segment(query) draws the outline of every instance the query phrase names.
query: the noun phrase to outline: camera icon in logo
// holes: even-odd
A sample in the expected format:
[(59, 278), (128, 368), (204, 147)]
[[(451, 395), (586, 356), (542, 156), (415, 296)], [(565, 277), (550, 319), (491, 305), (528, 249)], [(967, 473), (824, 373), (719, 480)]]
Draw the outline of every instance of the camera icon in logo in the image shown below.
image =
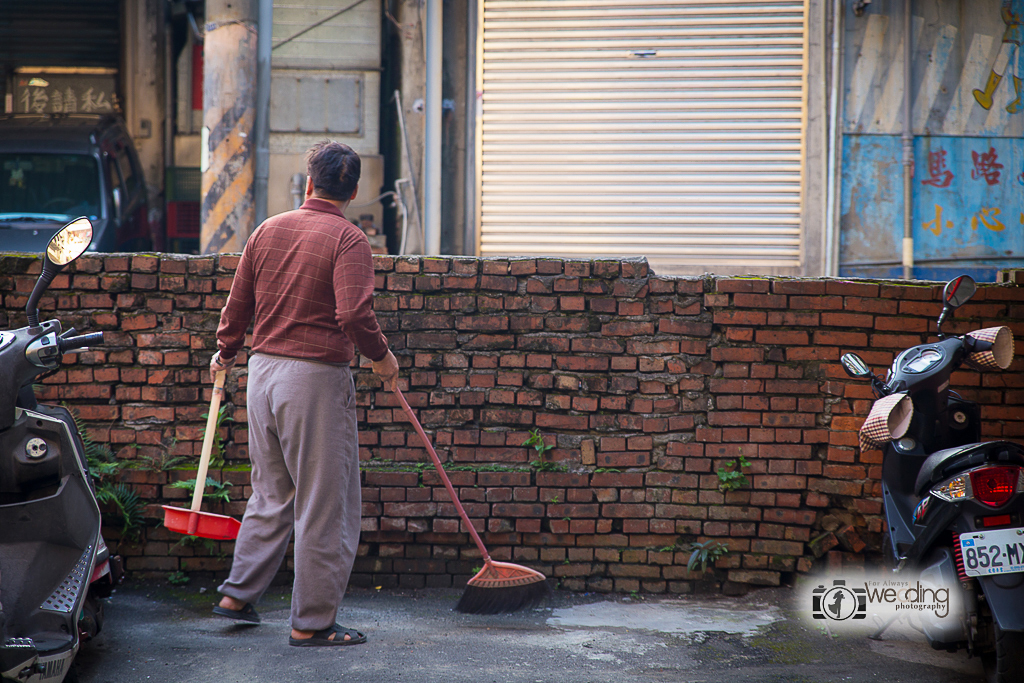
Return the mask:
[(812, 615), (814, 619), (826, 619), (838, 621), (865, 619), (867, 614), (867, 592), (865, 588), (851, 588), (846, 586), (846, 581), (842, 579), (834, 579), (831, 587), (820, 585), (813, 590), (812, 597)]

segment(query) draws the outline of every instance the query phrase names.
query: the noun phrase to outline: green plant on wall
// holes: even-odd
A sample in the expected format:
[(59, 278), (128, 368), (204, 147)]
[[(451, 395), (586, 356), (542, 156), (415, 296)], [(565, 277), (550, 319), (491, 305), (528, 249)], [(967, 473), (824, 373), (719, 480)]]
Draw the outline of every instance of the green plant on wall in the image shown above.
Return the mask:
[[(230, 492), (227, 490), (233, 485), (229, 482), (219, 482), (208, 476), (202, 497), (209, 500), (225, 502), (230, 502)], [(170, 488), (183, 489), (190, 493), (194, 492), (196, 481), (194, 478), (189, 480), (180, 480), (170, 484)]]
[(545, 459), (545, 453), (554, 448), (554, 446), (545, 444), (543, 436), (538, 429), (530, 430), (530, 437), (520, 445), (530, 447), (535, 451), (537, 458), (529, 463), (536, 469), (540, 471), (566, 471), (565, 466), (560, 463), (555, 462)]
[(742, 454), (737, 459), (727, 462), (724, 467), (720, 467), (717, 471), (717, 475), (719, 480), (719, 490), (723, 492), (735, 491), (748, 485), (749, 481), (743, 472), (744, 468), (749, 468), (751, 464)]
[(114, 518), (121, 523), (120, 533), (121, 539), (133, 540), (137, 538), (143, 524), (142, 512), (144, 507), (137, 492), (125, 483), (114, 481), (126, 463), (117, 460), (109, 446), (95, 442), (90, 436), (77, 411), (69, 409), (81, 438), (87, 463), (97, 500), (102, 505), (108, 505), (114, 508)]
[[(155, 452), (140, 453), (137, 458), (138, 468), (154, 472), (162, 472), (171, 470), (186, 462), (187, 458), (180, 456), (171, 456), (169, 448), (160, 445)], [(132, 444), (138, 450), (139, 448), (138, 444)], [(177, 442), (172, 441), (172, 446)]]
[(687, 569), (692, 572), (696, 571), (699, 564), (701, 574), (706, 572), (708, 565), (712, 565), (720, 558), (727, 554), (730, 551), (727, 545), (715, 540), (709, 540), (702, 543), (695, 542), (690, 544), (691, 554), (687, 564)]
[(220, 551), (219, 544), (214, 540), (192, 535), (183, 535), (171, 548), (183, 547), (200, 548), (208, 555), (221, 557), (225, 556)]
[(684, 543), (683, 538), (678, 538), (676, 542), (672, 545), (652, 548), (658, 552), (675, 552), (689, 549), (690, 544)]
[(170, 584), (177, 586), (181, 586), (190, 582), (190, 577), (185, 573), (181, 571), (174, 571), (167, 574), (167, 579)]

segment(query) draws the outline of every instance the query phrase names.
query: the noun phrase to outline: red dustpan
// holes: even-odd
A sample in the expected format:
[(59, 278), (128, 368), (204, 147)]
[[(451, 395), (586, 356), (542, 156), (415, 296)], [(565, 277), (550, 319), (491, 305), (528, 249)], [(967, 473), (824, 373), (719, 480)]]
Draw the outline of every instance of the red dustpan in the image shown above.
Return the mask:
[(165, 512), (164, 526), (174, 532), (216, 540), (236, 540), (241, 525), (239, 521), (229, 516), (200, 511), (201, 504), (209, 465), (225, 379), (225, 372), (221, 371), (216, 374), (199, 466), (190, 510), (171, 506), (162, 506)]

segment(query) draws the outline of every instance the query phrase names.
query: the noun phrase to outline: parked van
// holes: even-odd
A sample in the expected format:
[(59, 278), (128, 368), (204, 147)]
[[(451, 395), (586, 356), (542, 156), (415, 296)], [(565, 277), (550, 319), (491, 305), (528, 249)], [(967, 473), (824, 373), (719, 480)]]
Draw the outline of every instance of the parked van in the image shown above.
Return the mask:
[(122, 121), (113, 115), (68, 114), (35, 115), (0, 114), (0, 251), (38, 253), (44, 250), (51, 237), (68, 221), (81, 216), (88, 217), (95, 227), (90, 252), (143, 251), (163, 248), (162, 225), (150, 225), (146, 185), (133, 143)]

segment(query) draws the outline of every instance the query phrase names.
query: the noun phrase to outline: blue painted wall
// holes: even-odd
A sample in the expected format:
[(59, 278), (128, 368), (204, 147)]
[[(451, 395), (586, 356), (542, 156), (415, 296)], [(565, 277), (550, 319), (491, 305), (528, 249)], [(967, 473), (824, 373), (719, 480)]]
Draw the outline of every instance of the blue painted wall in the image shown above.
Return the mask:
[[(914, 135), (913, 220), (915, 278), (943, 280), (967, 272), (980, 281), (994, 281), (999, 269), (1024, 266), (1024, 52), (1020, 46), (1024, 0), (919, 0), (913, 3), (912, 127)], [(840, 275), (870, 277), (901, 277), (903, 225), (902, 104), (903, 2), (881, 1), (873, 3), (863, 17), (854, 17), (849, 6), (845, 19), (844, 98), (841, 191)]]

